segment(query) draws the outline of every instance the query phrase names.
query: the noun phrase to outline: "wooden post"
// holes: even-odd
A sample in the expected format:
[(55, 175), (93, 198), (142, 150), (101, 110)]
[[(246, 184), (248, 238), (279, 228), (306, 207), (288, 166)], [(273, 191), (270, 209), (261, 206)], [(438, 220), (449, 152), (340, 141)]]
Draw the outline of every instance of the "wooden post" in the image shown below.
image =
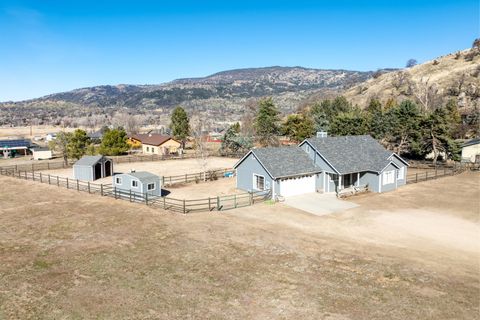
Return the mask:
[(220, 198), (221, 197), (217, 196), (217, 211), (220, 211)]
[(146, 193), (145, 196), (145, 202), (147, 206), (148, 204), (148, 193)]
[(208, 203), (209, 211), (211, 211), (211, 198), (209, 197), (208, 199)]
[(117, 199), (117, 194), (116, 187), (114, 187), (114, 198)]
[(28, 180), (27, 171), (25, 171), (25, 180)]
[(90, 182), (88, 180), (87, 185), (89, 195), (91, 192), (90, 186)]
[(32, 168), (32, 173), (34, 170), (34, 166), (33, 162), (31, 166)]
[(69, 188), (69, 180), (70, 179), (66, 178), (66, 184), (68, 190)]
[(185, 174), (185, 182), (187, 182), (187, 174)]
[(419, 182), (418, 181), (418, 173), (416, 173), (415, 178), (415, 183)]
[(57, 184), (58, 188), (59, 186), (59, 176), (56, 176)]
[(435, 179), (437, 179), (437, 168), (435, 168)]
[(165, 211), (166, 208), (166, 197), (163, 197), (163, 207)]
[(132, 202), (132, 191), (130, 188), (129, 193), (129, 201)]
[(50, 164), (51, 163), (47, 162), (47, 167), (48, 171), (50, 168)]
[(249, 194), (249, 205), (252, 205), (253, 203), (253, 192), (248, 192)]
[(79, 191), (79, 180), (77, 179), (76, 181), (77, 191)]
[(104, 195), (103, 190), (103, 184), (100, 185), (101, 196), (103, 196)]
[(51, 178), (49, 173), (48, 175), (48, 183), (50, 186), (51, 182)]
[(237, 206), (236, 194), (234, 194), (234, 208), (238, 207)]
[(41, 184), (42, 182), (43, 184), (42, 177), (42, 173), (40, 172), (39, 174)]
[(183, 201), (183, 214), (186, 214), (186, 203), (184, 198)]

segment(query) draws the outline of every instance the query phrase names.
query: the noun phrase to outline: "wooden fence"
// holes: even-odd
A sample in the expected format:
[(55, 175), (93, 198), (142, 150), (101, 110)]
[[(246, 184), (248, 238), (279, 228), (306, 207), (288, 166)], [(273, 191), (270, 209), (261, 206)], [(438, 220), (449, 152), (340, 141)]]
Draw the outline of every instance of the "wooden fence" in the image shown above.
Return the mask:
[(22, 171), (11, 168), (0, 167), (0, 175), (8, 176), (47, 184), (88, 193), (101, 195), (123, 200), (140, 203), (156, 208), (185, 214), (194, 212), (209, 211), (221, 211), (248, 206), (270, 199), (271, 195), (270, 191), (254, 192), (246, 192), (237, 194), (197, 199), (178, 199), (167, 197), (156, 196), (149, 194), (145, 194), (122, 190), (118, 189), (110, 184), (103, 184), (93, 183), (32, 171)]
[[(453, 165), (443, 166), (436, 165), (436, 166), (432, 165), (428, 166), (429, 169), (423, 172), (419, 172), (407, 174), (406, 180), (407, 184), (420, 182), (435, 179), (446, 176), (450, 176), (458, 174), (463, 172), (470, 168), (469, 166), (462, 164), (458, 164), (454, 163)], [(428, 169), (424, 166), (420, 167), (415, 167), (411, 166), (410, 168), (415, 169)]]

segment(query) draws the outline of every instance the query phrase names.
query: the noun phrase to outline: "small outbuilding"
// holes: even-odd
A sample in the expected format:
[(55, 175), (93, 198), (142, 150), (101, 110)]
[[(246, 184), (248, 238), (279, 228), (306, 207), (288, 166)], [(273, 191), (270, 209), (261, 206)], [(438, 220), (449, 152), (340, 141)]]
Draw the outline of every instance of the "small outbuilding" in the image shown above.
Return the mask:
[(5, 158), (14, 157), (18, 155), (26, 155), (29, 153), (29, 149), (31, 145), (30, 141), (23, 139), (16, 139), (14, 140), (0, 140), (0, 145), (1, 155)]
[(73, 165), (74, 178), (80, 180), (88, 181), (92, 181), (113, 175), (113, 163), (112, 159), (106, 157), (101, 155), (95, 156), (84, 156)]
[(33, 155), (33, 159), (36, 160), (43, 160), (52, 159), (52, 152), (50, 149), (46, 148), (32, 148), (31, 150)]
[(461, 147), (462, 147), (461, 158), (462, 162), (476, 163), (480, 163), (480, 138), (475, 138), (477, 139), (472, 139), (463, 143)]
[(147, 194), (153, 196), (161, 196), (162, 192), (162, 185), (160, 177), (151, 173), (143, 171), (139, 172), (131, 171), (133, 172), (127, 173), (115, 174), (113, 177), (113, 186), (118, 190), (130, 193), (130, 191), (139, 194)]

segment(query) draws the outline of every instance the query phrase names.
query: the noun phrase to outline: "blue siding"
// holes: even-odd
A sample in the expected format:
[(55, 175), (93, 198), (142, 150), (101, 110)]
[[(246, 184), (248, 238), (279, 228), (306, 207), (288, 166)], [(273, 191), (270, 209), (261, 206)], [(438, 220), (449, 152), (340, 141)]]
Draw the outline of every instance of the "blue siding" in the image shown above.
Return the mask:
[(372, 191), (373, 192), (379, 192), (379, 176), (377, 173), (371, 172), (362, 172), (360, 175), (360, 185), (364, 185), (368, 186), (368, 190)]
[(91, 166), (82, 166), (74, 165), (73, 168), (74, 178), (79, 180), (90, 181), (94, 181), (93, 174), (94, 168)]
[[(116, 188), (122, 190), (129, 193), (131, 189), (132, 192), (143, 194), (147, 193), (150, 195), (160, 196), (161, 194), (162, 186), (160, 182), (160, 178), (152, 180), (145, 181), (143, 182), (136, 178), (127, 174), (118, 174), (113, 176), (113, 180), (112, 185)], [(148, 183), (155, 183), (155, 190), (148, 191)], [(138, 187), (132, 187), (132, 180), (138, 181)], [(121, 178), (121, 183), (119, 184), (116, 183), (116, 177)]]
[[(273, 180), (254, 155), (251, 153), (237, 166), (236, 170), (237, 188), (243, 190), (251, 192), (252, 191), (258, 191), (253, 188), (254, 181), (253, 178), (254, 174), (260, 175), (265, 177), (265, 188), (270, 190), (273, 186)], [(278, 190), (279, 186), (278, 181), (275, 185), (275, 189)], [(274, 193), (278, 193), (277, 191)]]
[[(393, 164), (389, 164), (382, 172), (380, 176), (380, 184), (381, 184), (380, 188), (380, 192), (386, 192), (391, 191), (396, 189), (397, 185), (397, 169)], [(384, 184), (385, 178), (384, 173), (389, 171), (394, 171), (394, 177), (393, 182), (388, 184)]]
[(400, 168), (404, 167), (404, 173), (403, 178), (398, 179), (397, 182), (397, 186), (401, 186), (406, 184), (406, 179), (408, 167), (402, 161), (398, 159), (398, 157), (394, 155), (392, 158), (392, 162), (393, 162)]

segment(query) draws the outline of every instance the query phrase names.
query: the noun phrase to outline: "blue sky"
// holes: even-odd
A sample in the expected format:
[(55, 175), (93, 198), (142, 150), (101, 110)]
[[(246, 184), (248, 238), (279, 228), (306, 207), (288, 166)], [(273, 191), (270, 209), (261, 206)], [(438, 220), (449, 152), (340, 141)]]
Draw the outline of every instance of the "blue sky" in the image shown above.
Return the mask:
[(107, 84), (156, 84), (183, 77), (203, 76), (227, 69), (278, 65), (333, 69), (370, 70), (389, 67), (403, 67), (407, 59), (414, 58), (420, 62), (467, 47), (480, 35), (479, 16), (479, 0), (428, 1), (418, 0), (353, 1), (349, 0), (327, 1), (249, 1), (120, 1), (83, 0), (79, 1), (18, 1), (0, 0), (0, 101), (26, 99), (87, 86)]

